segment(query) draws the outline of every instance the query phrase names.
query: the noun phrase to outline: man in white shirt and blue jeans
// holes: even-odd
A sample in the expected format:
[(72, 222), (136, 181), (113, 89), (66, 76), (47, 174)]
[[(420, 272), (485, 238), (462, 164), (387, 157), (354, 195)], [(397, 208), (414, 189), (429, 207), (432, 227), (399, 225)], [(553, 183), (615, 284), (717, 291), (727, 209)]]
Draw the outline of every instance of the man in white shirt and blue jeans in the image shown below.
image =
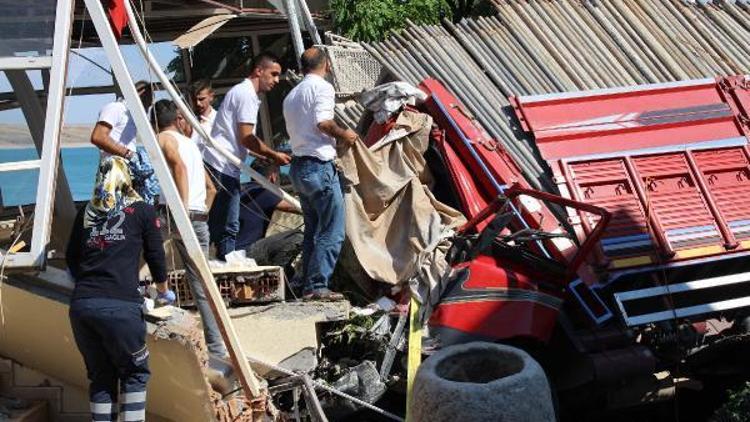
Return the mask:
[(334, 120), (335, 90), (325, 79), (329, 69), (329, 63), (324, 52), (315, 46), (304, 52), (301, 58), (302, 71), (305, 75), (304, 79), (288, 94), (283, 103), (283, 111), (293, 155), (290, 172), (291, 181), (300, 198), (304, 218), (303, 265), (302, 279), (304, 284), (303, 298), (307, 300), (341, 300), (344, 296), (329, 289), (329, 282), (339, 256), (345, 235), (343, 195), (334, 161), (336, 157), (336, 141), (351, 147), (359, 137), (354, 131), (340, 127)]
[[(281, 67), (276, 57), (265, 52), (253, 58), (250, 75), (227, 93), (222, 102), (217, 113), (211, 135), (214, 141), (228, 150), (244, 162), (248, 153), (248, 149), (281, 165), (289, 164), (290, 157), (286, 154), (273, 150), (255, 135), (260, 102), (258, 94), (270, 91), (279, 81)], [(236, 238), (239, 228), (240, 192), (240, 177), (241, 169), (229, 161), (215, 149), (209, 147), (204, 150), (204, 158), (207, 168), (217, 187), (217, 195), (209, 216), (209, 226), (212, 240), (216, 246), (216, 257), (224, 261), (226, 255), (235, 250)]]

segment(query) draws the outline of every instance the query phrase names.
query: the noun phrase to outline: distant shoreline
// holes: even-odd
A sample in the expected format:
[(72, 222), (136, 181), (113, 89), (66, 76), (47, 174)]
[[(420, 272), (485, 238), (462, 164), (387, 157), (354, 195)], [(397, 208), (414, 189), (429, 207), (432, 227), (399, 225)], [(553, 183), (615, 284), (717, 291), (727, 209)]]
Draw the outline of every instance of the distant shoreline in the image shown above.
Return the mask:
[[(0, 124), (0, 150), (17, 149), (34, 148), (35, 146), (28, 128), (26, 125), (18, 124)], [(93, 147), (89, 140), (92, 129), (92, 126), (84, 125), (72, 125), (63, 127), (61, 138), (61, 146), (64, 148), (80, 148), (89, 146)]]
[[(0, 150), (9, 150), (28, 149), (35, 148), (34, 144), (28, 145), (21, 145), (16, 143), (10, 144), (4, 143), (6, 144), (0, 144)], [(64, 144), (60, 147), (64, 149), (67, 148), (86, 148), (88, 147), (95, 148), (95, 146), (89, 143), (62, 143)]]

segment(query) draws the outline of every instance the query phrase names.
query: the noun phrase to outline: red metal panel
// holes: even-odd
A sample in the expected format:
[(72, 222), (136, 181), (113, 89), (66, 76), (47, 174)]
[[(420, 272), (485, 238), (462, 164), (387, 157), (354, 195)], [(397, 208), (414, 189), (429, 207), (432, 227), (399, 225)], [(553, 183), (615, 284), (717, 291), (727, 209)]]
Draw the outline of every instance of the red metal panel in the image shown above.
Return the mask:
[[(575, 126), (587, 126), (606, 123), (623, 124), (641, 119), (645, 120), (661, 118), (679, 113), (686, 114), (699, 107), (723, 102), (714, 81), (696, 84), (656, 89), (643, 88), (629, 91), (607, 90), (598, 95), (581, 94), (577, 96), (573, 95), (530, 102), (522, 102), (523, 115), (531, 130), (536, 133), (556, 128), (571, 127), (573, 122), (582, 122)], [(676, 110), (672, 111), (665, 107), (666, 104), (676, 104)]]
[[(571, 197), (603, 207), (612, 213), (612, 219), (602, 239), (602, 248), (607, 257), (618, 259), (634, 257), (639, 260), (620, 261), (619, 267), (661, 262), (665, 259), (688, 259), (750, 247), (750, 242), (738, 242), (750, 238), (750, 161), (746, 142), (749, 124), (750, 86), (745, 78), (730, 78), (710, 82), (704, 81), (673, 84), (656, 88), (648, 86), (600, 92), (553, 95), (546, 97), (514, 98), (513, 103), (525, 127), (532, 130), (541, 153), (560, 180), (565, 180)], [(745, 139), (745, 146), (733, 146)]]
[[(524, 188), (529, 187), (520, 170), (504, 148), (495, 140), (490, 137), (453, 94), (448, 91), (438, 80), (426, 79), (420, 84), (420, 88), (429, 96), (424, 105), (438, 126), (445, 131), (446, 142), (450, 144), (462, 163), (474, 178), (474, 185), (481, 187), (482, 192), (490, 192), (493, 196), (502, 193), (497, 190), (497, 185), (507, 187), (517, 184)], [(525, 221), (530, 227), (550, 232), (559, 232), (561, 228), (557, 218), (545, 204), (532, 200), (528, 206), (518, 206)], [(569, 261), (576, 253), (578, 249), (573, 242), (546, 242), (549, 252), (556, 258)], [(467, 209), (469, 219), (476, 216), (469, 213), (473, 210)], [(472, 191), (459, 195), (470, 196)], [(462, 185), (456, 185), (458, 190), (464, 189)]]
[(646, 207), (646, 212), (655, 213), (662, 226), (668, 241), (674, 250), (713, 244), (722, 244), (722, 239), (713, 217), (696, 185), (695, 180), (682, 153), (676, 154), (664, 154), (634, 158), (634, 163), (646, 189), (648, 200)]
[(750, 169), (747, 156), (744, 148), (730, 148), (725, 149), (693, 152), (695, 159), (706, 180), (720, 210), (732, 232), (738, 240), (750, 239)]
[(649, 250), (653, 248), (653, 240), (650, 235), (646, 215), (626, 168), (623, 159), (616, 159), (574, 163), (569, 168), (578, 199), (610, 211), (612, 217), (605, 231), (602, 241), (606, 255), (612, 257), (619, 257), (643, 254), (643, 250)]
[[(494, 196), (477, 184), (472, 173), (458, 156), (453, 147), (441, 134), (440, 138), (436, 140), (436, 144), (442, 155), (445, 161), (446, 167), (451, 177), (451, 179), (457, 187), (456, 191), (466, 216), (470, 218), (479, 214), (490, 203)], [(486, 226), (487, 222), (484, 222), (479, 228), (480, 231)]]
[(539, 285), (549, 285), (551, 280), (546, 283), (540, 283), (546, 279), (544, 275), (532, 273), (534, 269), (520, 266), (508, 261), (488, 256), (481, 256), (472, 261), (461, 265), (456, 269), (467, 269), (470, 277), (459, 285), (455, 285), (449, 288), (430, 317), (430, 325), (435, 328), (445, 327), (462, 332), (500, 340), (521, 337), (534, 338), (545, 343), (552, 334), (563, 298), (559, 292), (545, 291), (540, 289)]
[(575, 157), (584, 155), (603, 154), (675, 145), (681, 145), (712, 140), (725, 139), (744, 136), (737, 128), (733, 119), (729, 118), (718, 118), (691, 122), (666, 124), (650, 127), (639, 127), (592, 132), (586, 132), (573, 135), (560, 135), (544, 137), (540, 140), (535, 137), (542, 156), (547, 160)]
[(513, 103), (524, 127), (533, 131), (537, 144), (546, 160), (551, 160), (593, 154), (601, 154), (672, 145), (680, 145), (710, 140), (734, 138), (745, 135), (742, 125), (741, 111), (750, 105), (750, 97), (745, 90), (733, 86), (731, 96), (726, 92), (724, 86), (728, 82), (717, 83), (713, 80), (672, 84), (665, 87), (655, 88), (647, 85), (642, 87), (614, 90), (603, 90), (601, 94), (587, 92), (570, 94), (551, 94), (547, 100), (536, 97), (513, 98)]

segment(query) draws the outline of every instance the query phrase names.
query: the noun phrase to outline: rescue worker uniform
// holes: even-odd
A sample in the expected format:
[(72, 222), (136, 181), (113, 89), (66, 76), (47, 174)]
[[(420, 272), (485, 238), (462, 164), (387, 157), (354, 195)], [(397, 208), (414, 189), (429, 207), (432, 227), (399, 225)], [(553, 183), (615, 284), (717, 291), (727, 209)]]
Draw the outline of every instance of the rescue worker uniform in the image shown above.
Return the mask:
[(75, 286), (70, 305), (69, 315), (76, 343), (84, 359), (90, 384), (89, 389), (92, 421), (117, 421), (118, 413), (123, 421), (145, 421), (146, 387), (149, 378), (148, 353), (145, 341), (146, 327), (142, 309), (143, 299), (138, 288), (139, 259), (142, 251), (155, 282), (166, 281), (166, 264), (158, 220), (154, 207), (144, 202), (132, 187), (126, 161), (119, 157), (109, 157), (102, 160), (93, 199), (77, 214), (69, 241), (66, 257), (68, 267), (75, 281)]

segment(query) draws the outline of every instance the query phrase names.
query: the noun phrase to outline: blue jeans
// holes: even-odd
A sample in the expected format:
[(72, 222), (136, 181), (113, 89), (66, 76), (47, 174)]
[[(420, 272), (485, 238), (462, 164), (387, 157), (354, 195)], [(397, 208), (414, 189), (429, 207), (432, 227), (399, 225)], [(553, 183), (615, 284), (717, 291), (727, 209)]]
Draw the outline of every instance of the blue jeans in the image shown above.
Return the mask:
[(85, 363), (90, 384), (89, 389), (91, 414), (94, 421), (116, 421), (119, 412), (122, 420), (133, 421), (145, 421), (146, 395), (146, 387), (150, 374), (148, 366), (148, 352), (145, 341), (146, 327), (140, 303), (107, 298), (85, 298), (74, 300), (70, 305), (69, 316), (76, 343)]
[(217, 189), (217, 194), (209, 214), (209, 225), (211, 240), (216, 246), (216, 255), (218, 259), (225, 260), (225, 255), (235, 250), (236, 239), (240, 226), (239, 221), (240, 199), (240, 182), (239, 178), (227, 175), (213, 168), (209, 165), (205, 165)]
[[(183, 262), (185, 267), (185, 277), (190, 287), (195, 303), (200, 315), (203, 328), (205, 341), (210, 354), (220, 357), (226, 356), (228, 352), (224, 343), (217, 323), (208, 301), (207, 297), (200, 279), (199, 271), (190, 258), (186, 248), (177, 230), (172, 221), (164, 221), (163, 228), (171, 227), (171, 234), (173, 238), (175, 247)], [(204, 221), (191, 221), (191, 224), (203, 253), (207, 258), (210, 238), (208, 224)], [(163, 236), (166, 240), (169, 234), (163, 230)], [(166, 220), (166, 214), (161, 217)]]
[(300, 197), (304, 220), (303, 259), (303, 280), (306, 291), (327, 287), (339, 256), (345, 235), (345, 221), (343, 199), (338, 173), (332, 161), (325, 162), (312, 157), (294, 157), (291, 164), (290, 177), (293, 185)]

